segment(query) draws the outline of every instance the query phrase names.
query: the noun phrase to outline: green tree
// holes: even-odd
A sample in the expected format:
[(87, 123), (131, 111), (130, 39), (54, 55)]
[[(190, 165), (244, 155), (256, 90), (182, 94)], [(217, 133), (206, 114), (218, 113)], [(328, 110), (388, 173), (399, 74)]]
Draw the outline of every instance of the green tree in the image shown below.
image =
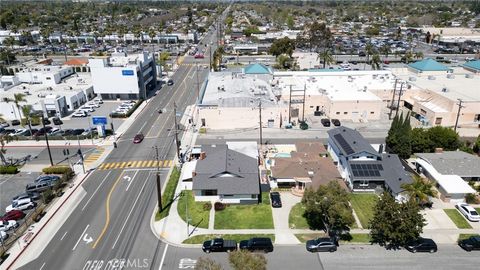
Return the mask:
[(229, 253), (229, 260), (230, 264), (234, 270), (250, 270), (254, 269), (257, 270), (267, 270), (267, 261), (264, 255), (257, 253), (253, 253), (246, 251), (240, 250), (242, 251), (236, 251)]
[(418, 204), (427, 203), (430, 197), (436, 197), (437, 193), (432, 182), (427, 179), (422, 179), (419, 175), (414, 175), (412, 183), (404, 184), (401, 186), (411, 199), (415, 200)]
[(372, 242), (384, 245), (388, 248), (395, 248), (402, 246), (410, 240), (418, 238), (422, 232), (425, 225), (425, 220), (419, 212), (420, 209), (417, 203), (413, 200), (403, 203), (396, 202), (394, 198), (387, 192), (384, 192), (378, 200), (374, 209), (374, 214), (369, 225)]
[(287, 25), (290, 30), (294, 29), (294, 20), (292, 16), (288, 16), (287, 19)]
[(370, 66), (371, 64), (373, 70), (379, 70), (380, 68), (381, 60), (379, 54), (375, 53), (372, 57), (372, 59), (370, 63)]
[(412, 152), (411, 133), (410, 117), (408, 113), (404, 120), (403, 113), (400, 116), (396, 115), (393, 120), (386, 139), (386, 143), (388, 151), (399, 155), (399, 157), (404, 159), (409, 158)]
[(328, 49), (324, 49), (324, 50), (318, 53), (317, 56), (317, 60), (320, 60), (320, 63), (324, 62), (323, 63), (323, 68), (326, 68), (326, 65), (330, 65), (334, 63), (335, 63), (335, 61), (333, 57), (332, 52)]
[(276, 59), (278, 68), (283, 69), (288, 69), (292, 67), (292, 58), (289, 57), (289, 56), (282, 54), (283, 55), (279, 55)]
[(458, 134), (451, 128), (439, 126), (436, 126), (428, 129), (428, 136), (431, 142), (433, 147), (429, 152), (433, 152), (437, 148), (442, 148), (445, 150), (450, 151), (457, 150), (461, 145)]
[(474, 144), (473, 145), (473, 151), (477, 154), (479, 154), (480, 150), (480, 135), (479, 135), (476, 140)]
[[(373, 53), (374, 52), (374, 48), (371, 42), (368, 42), (365, 46), (366, 61), (365, 64), (368, 63), (370, 63), (370, 57)], [(364, 68), (365, 70), (365, 65)]]
[(322, 49), (330, 48), (332, 43), (333, 36), (330, 30), (326, 25), (325, 23), (319, 23), (315, 21), (307, 27), (307, 30), (306, 35), (308, 38), (308, 43), (311, 50), (314, 49), (318, 52)]
[(220, 264), (213, 260), (214, 259), (201, 257), (197, 260), (195, 267), (195, 269), (200, 270), (223, 270), (223, 268)]
[[(32, 110), (30, 105), (26, 105), (21, 107), (25, 122), (28, 126), (30, 132), (30, 136), (33, 136), (31, 125), (32, 121), (37, 122), (35, 121), (39, 121), (39, 116), (35, 114), (32, 115)], [(22, 121), (22, 125), (24, 125), (24, 121)]]
[(25, 95), (26, 94), (18, 93), (16, 94), (14, 94), (14, 99), (12, 100), (14, 103), (16, 107), (19, 114), (19, 119), (21, 119), (21, 112), (22, 112), (20, 103), (22, 102), (26, 102)]
[(352, 211), (349, 205), (349, 199), (347, 191), (340, 186), (337, 181), (332, 181), (326, 185), (322, 185), (316, 190), (309, 188), (306, 190), (302, 198), (302, 202), (305, 206), (305, 217), (311, 229), (324, 229), (328, 232), (335, 231), (349, 230), (349, 228), (354, 222)]
[(282, 54), (285, 54), (291, 57), (295, 48), (295, 42), (287, 37), (285, 37), (281, 39), (276, 39), (272, 44), (269, 50), (269, 53), (277, 57)]
[(430, 149), (432, 149), (431, 142), (429, 138), (428, 131), (422, 128), (416, 128), (412, 129), (411, 137), (412, 153), (419, 153), (430, 152)]

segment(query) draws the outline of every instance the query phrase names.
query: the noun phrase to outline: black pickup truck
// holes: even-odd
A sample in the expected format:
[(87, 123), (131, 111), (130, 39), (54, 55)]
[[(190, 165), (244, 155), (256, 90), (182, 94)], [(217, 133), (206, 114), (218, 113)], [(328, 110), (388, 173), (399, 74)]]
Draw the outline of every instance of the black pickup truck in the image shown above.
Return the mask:
[(215, 252), (229, 252), (237, 250), (237, 245), (236, 241), (232, 240), (225, 240), (221, 238), (216, 238), (214, 239), (203, 242), (202, 250), (206, 253)]

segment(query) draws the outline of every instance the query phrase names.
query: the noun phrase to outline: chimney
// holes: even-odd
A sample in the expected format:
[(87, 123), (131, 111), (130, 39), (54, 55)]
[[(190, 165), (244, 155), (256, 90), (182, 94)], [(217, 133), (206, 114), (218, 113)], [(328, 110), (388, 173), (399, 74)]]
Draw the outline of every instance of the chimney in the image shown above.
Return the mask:
[(205, 152), (201, 152), (200, 155), (200, 160), (202, 160), (206, 158), (206, 153)]
[(435, 148), (435, 151), (433, 152), (438, 153), (443, 153), (443, 148)]

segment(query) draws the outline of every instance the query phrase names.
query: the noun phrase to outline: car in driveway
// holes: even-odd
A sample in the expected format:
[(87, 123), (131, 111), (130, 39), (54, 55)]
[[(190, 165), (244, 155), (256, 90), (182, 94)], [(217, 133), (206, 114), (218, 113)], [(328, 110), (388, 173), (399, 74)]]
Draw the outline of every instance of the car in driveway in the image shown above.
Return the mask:
[(455, 206), (461, 213), (461, 214), (465, 216), (465, 218), (469, 220), (469, 221), (476, 222), (480, 221), (480, 216), (478, 212), (471, 206), (466, 203), (459, 203)]
[(25, 217), (26, 215), (23, 211), (19, 210), (13, 210), (9, 212), (8, 212), (0, 218), (0, 222), (11, 220), (19, 220)]
[(138, 144), (142, 142), (144, 138), (144, 135), (141, 133), (139, 133), (135, 135), (133, 141), (134, 144)]
[(333, 252), (337, 250), (337, 246), (336, 242), (333, 238), (323, 237), (324, 238), (320, 238), (309, 240), (306, 243), (306, 250), (310, 252)]
[(9, 220), (7, 221), (1, 221), (0, 224), (0, 231), (7, 231), (15, 228), (19, 226), (17, 222), (14, 220)]
[(415, 239), (408, 241), (405, 247), (407, 250), (413, 253), (420, 252), (428, 252), (432, 253), (437, 252), (437, 246), (435, 242), (431, 239), (427, 238), (417, 238), (419, 239)]
[(330, 127), (331, 123), (329, 119), (325, 118), (321, 119), (321, 124), (325, 127)]
[(331, 122), (334, 126), (340, 126), (341, 124), (340, 120), (336, 119), (332, 119)]
[(480, 250), (480, 235), (475, 235), (477, 236), (470, 236), (469, 238), (461, 240), (458, 243), (459, 246), (465, 250), (469, 252), (473, 250)]
[(282, 206), (282, 204), (280, 194), (279, 192), (271, 192), (270, 195), (271, 203), (272, 207), (277, 208), (281, 208)]

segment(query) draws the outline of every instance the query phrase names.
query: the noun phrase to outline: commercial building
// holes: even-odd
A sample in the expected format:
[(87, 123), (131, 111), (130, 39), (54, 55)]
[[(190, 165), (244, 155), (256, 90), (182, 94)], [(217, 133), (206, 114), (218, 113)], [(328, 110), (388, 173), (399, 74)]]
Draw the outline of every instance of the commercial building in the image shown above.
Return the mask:
[(111, 57), (105, 58), (99, 58), (89, 59), (89, 65), (91, 72), (92, 82), (96, 93), (104, 99), (145, 99), (150, 91), (154, 91), (157, 85), (157, 68), (155, 62), (155, 57), (146, 52), (140, 54), (128, 55), (124, 53), (113, 53)]
[(480, 69), (477, 65), (477, 61), (469, 62), (460, 67), (449, 68), (431, 59), (424, 59), (424, 60), (411, 64), (407, 68), (391, 70), (398, 79), (397, 88), (402, 88), (402, 94), (401, 99), (405, 107), (413, 111), (422, 122), (427, 126), (434, 126), (438, 125), (452, 127), (455, 125), (458, 115), (458, 127), (477, 127), (480, 122), (480, 93), (477, 86), (480, 85), (480, 77), (475, 72)]
[(252, 64), (236, 72), (218, 72), (209, 74), (205, 86), (201, 92), (201, 97), (198, 108), (201, 121), (201, 126), (212, 129), (249, 128), (258, 128), (260, 119), (260, 108), (261, 106), (262, 127), (275, 128), (285, 127), (303, 120), (310, 116), (322, 116), (344, 120), (350, 120), (360, 122), (366, 122), (380, 119), (382, 110), (389, 103), (395, 80), (390, 71), (322, 71), (317, 70), (305, 71), (275, 71), (261, 64)]

